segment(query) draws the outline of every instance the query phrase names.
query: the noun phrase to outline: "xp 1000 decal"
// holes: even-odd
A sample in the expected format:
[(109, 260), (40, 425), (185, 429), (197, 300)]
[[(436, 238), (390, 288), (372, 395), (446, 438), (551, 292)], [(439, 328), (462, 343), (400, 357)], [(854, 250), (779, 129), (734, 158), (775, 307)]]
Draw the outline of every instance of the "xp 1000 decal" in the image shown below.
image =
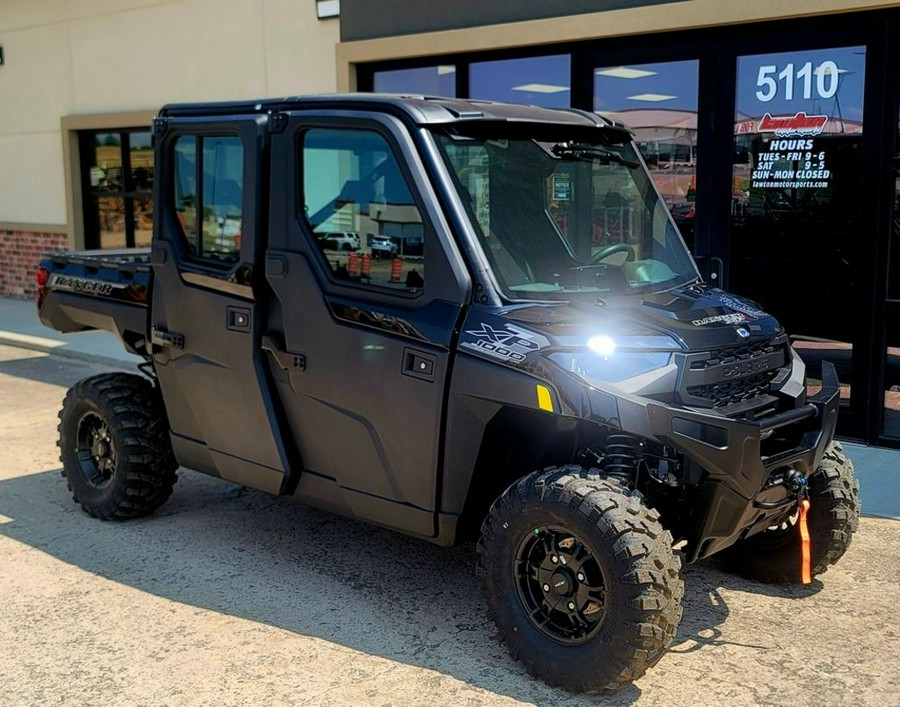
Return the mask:
[(525, 361), (527, 354), (538, 350), (549, 343), (545, 338), (523, 328), (507, 323), (493, 326), (479, 321), (478, 326), (464, 331), (461, 338), (460, 346), (495, 359), (516, 363), (520, 363)]

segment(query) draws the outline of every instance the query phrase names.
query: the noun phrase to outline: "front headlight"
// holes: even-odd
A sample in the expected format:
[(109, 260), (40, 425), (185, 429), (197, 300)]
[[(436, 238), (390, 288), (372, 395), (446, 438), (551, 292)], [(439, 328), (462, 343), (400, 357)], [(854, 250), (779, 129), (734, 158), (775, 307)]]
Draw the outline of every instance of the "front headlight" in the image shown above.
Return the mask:
[(606, 335), (600, 335), (593, 337), (587, 341), (588, 348), (604, 357), (610, 357), (615, 352), (616, 344), (612, 338)]
[[(651, 352), (615, 351), (615, 345), (609, 337), (604, 337), (614, 344), (608, 356), (585, 352), (569, 353), (558, 352), (550, 354), (549, 358), (564, 369), (579, 376), (589, 384), (606, 383), (616, 383), (665, 368), (671, 363), (672, 352)], [(601, 352), (591, 346), (592, 351)]]

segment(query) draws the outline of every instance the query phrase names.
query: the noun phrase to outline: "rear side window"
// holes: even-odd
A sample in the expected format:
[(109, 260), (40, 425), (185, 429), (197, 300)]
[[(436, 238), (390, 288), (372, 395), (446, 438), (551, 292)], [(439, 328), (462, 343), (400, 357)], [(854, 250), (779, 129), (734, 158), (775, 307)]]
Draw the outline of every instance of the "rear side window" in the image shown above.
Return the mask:
[(374, 131), (353, 129), (309, 129), (302, 134), (302, 211), (318, 247), (336, 279), (364, 285), (372, 285), (410, 292), (418, 292), (425, 284), (425, 230), (422, 217), (395, 155), (384, 137)]
[(174, 208), (181, 227), (182, 240), (187, 256), (215, 265), (230, 265), (239, 261), (242, 235), (244, 153), (241, 138), (234, 136), (186, 135), (177, 138), (174, 149)]

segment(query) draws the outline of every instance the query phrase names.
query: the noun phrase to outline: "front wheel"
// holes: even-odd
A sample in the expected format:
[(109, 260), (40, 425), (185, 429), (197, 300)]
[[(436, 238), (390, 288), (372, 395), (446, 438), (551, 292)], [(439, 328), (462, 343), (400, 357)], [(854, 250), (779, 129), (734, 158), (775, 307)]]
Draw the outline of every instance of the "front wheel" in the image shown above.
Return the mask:
[[(815, 576), (823, 573), (844, 555), (858, 526), (860, 511), (859, 484), (854, 472), (853, 464), (845, 454), (839, 443), (833, 443), (827, 450), (821, 463), (808, 480), (810, 507), (807, 518), (810, 540), (811, 575)], [(793, 583), (801, 581), (801, 544), (795, 515), (783, 523), (737, 543), (723, 553), (723, 559), (728, 567), (744, 577), (766, 583)]]
[(176, 463), (170, 446), (167, 423), (161, 398), (151, 382), (143, 376), (111, 372), (82, 380), (68, 391), (59, 414), (59, 444), (64, 476), (75, 501), (90, 515), (103, 519), (127, 519), (151, 513), (170, 497), (176, 478)]
[(551, 684), (573, 691), (595, 693), (614, 690), (640, 677), (660, 659), (672, 641), (682, 614), (683, 583), (679, 576), (680, 562), (672, 550), (672, 536), (660, 526), (658, 514), (617, 484), (575, 465), (532, 473), (514, 484), (494, 503), (482, 529), (479, 545), (479, 567), (491, 614), (513, 657), (521, 660), (529, 672)]

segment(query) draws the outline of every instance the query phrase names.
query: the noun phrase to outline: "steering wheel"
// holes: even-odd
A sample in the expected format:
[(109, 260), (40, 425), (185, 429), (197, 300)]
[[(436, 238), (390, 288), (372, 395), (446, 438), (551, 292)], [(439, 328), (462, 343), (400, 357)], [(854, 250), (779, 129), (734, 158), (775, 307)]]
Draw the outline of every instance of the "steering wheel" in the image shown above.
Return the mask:
[(627, 253), (626, 261), (635, 261), (635, 253), (634, 249), (631, 245), (624, 243), (617, 244), (613, 244), (604, 248), (595, 254), (590, 260), (591, 265), (596, 264), (617, 253), (623, 252)]

